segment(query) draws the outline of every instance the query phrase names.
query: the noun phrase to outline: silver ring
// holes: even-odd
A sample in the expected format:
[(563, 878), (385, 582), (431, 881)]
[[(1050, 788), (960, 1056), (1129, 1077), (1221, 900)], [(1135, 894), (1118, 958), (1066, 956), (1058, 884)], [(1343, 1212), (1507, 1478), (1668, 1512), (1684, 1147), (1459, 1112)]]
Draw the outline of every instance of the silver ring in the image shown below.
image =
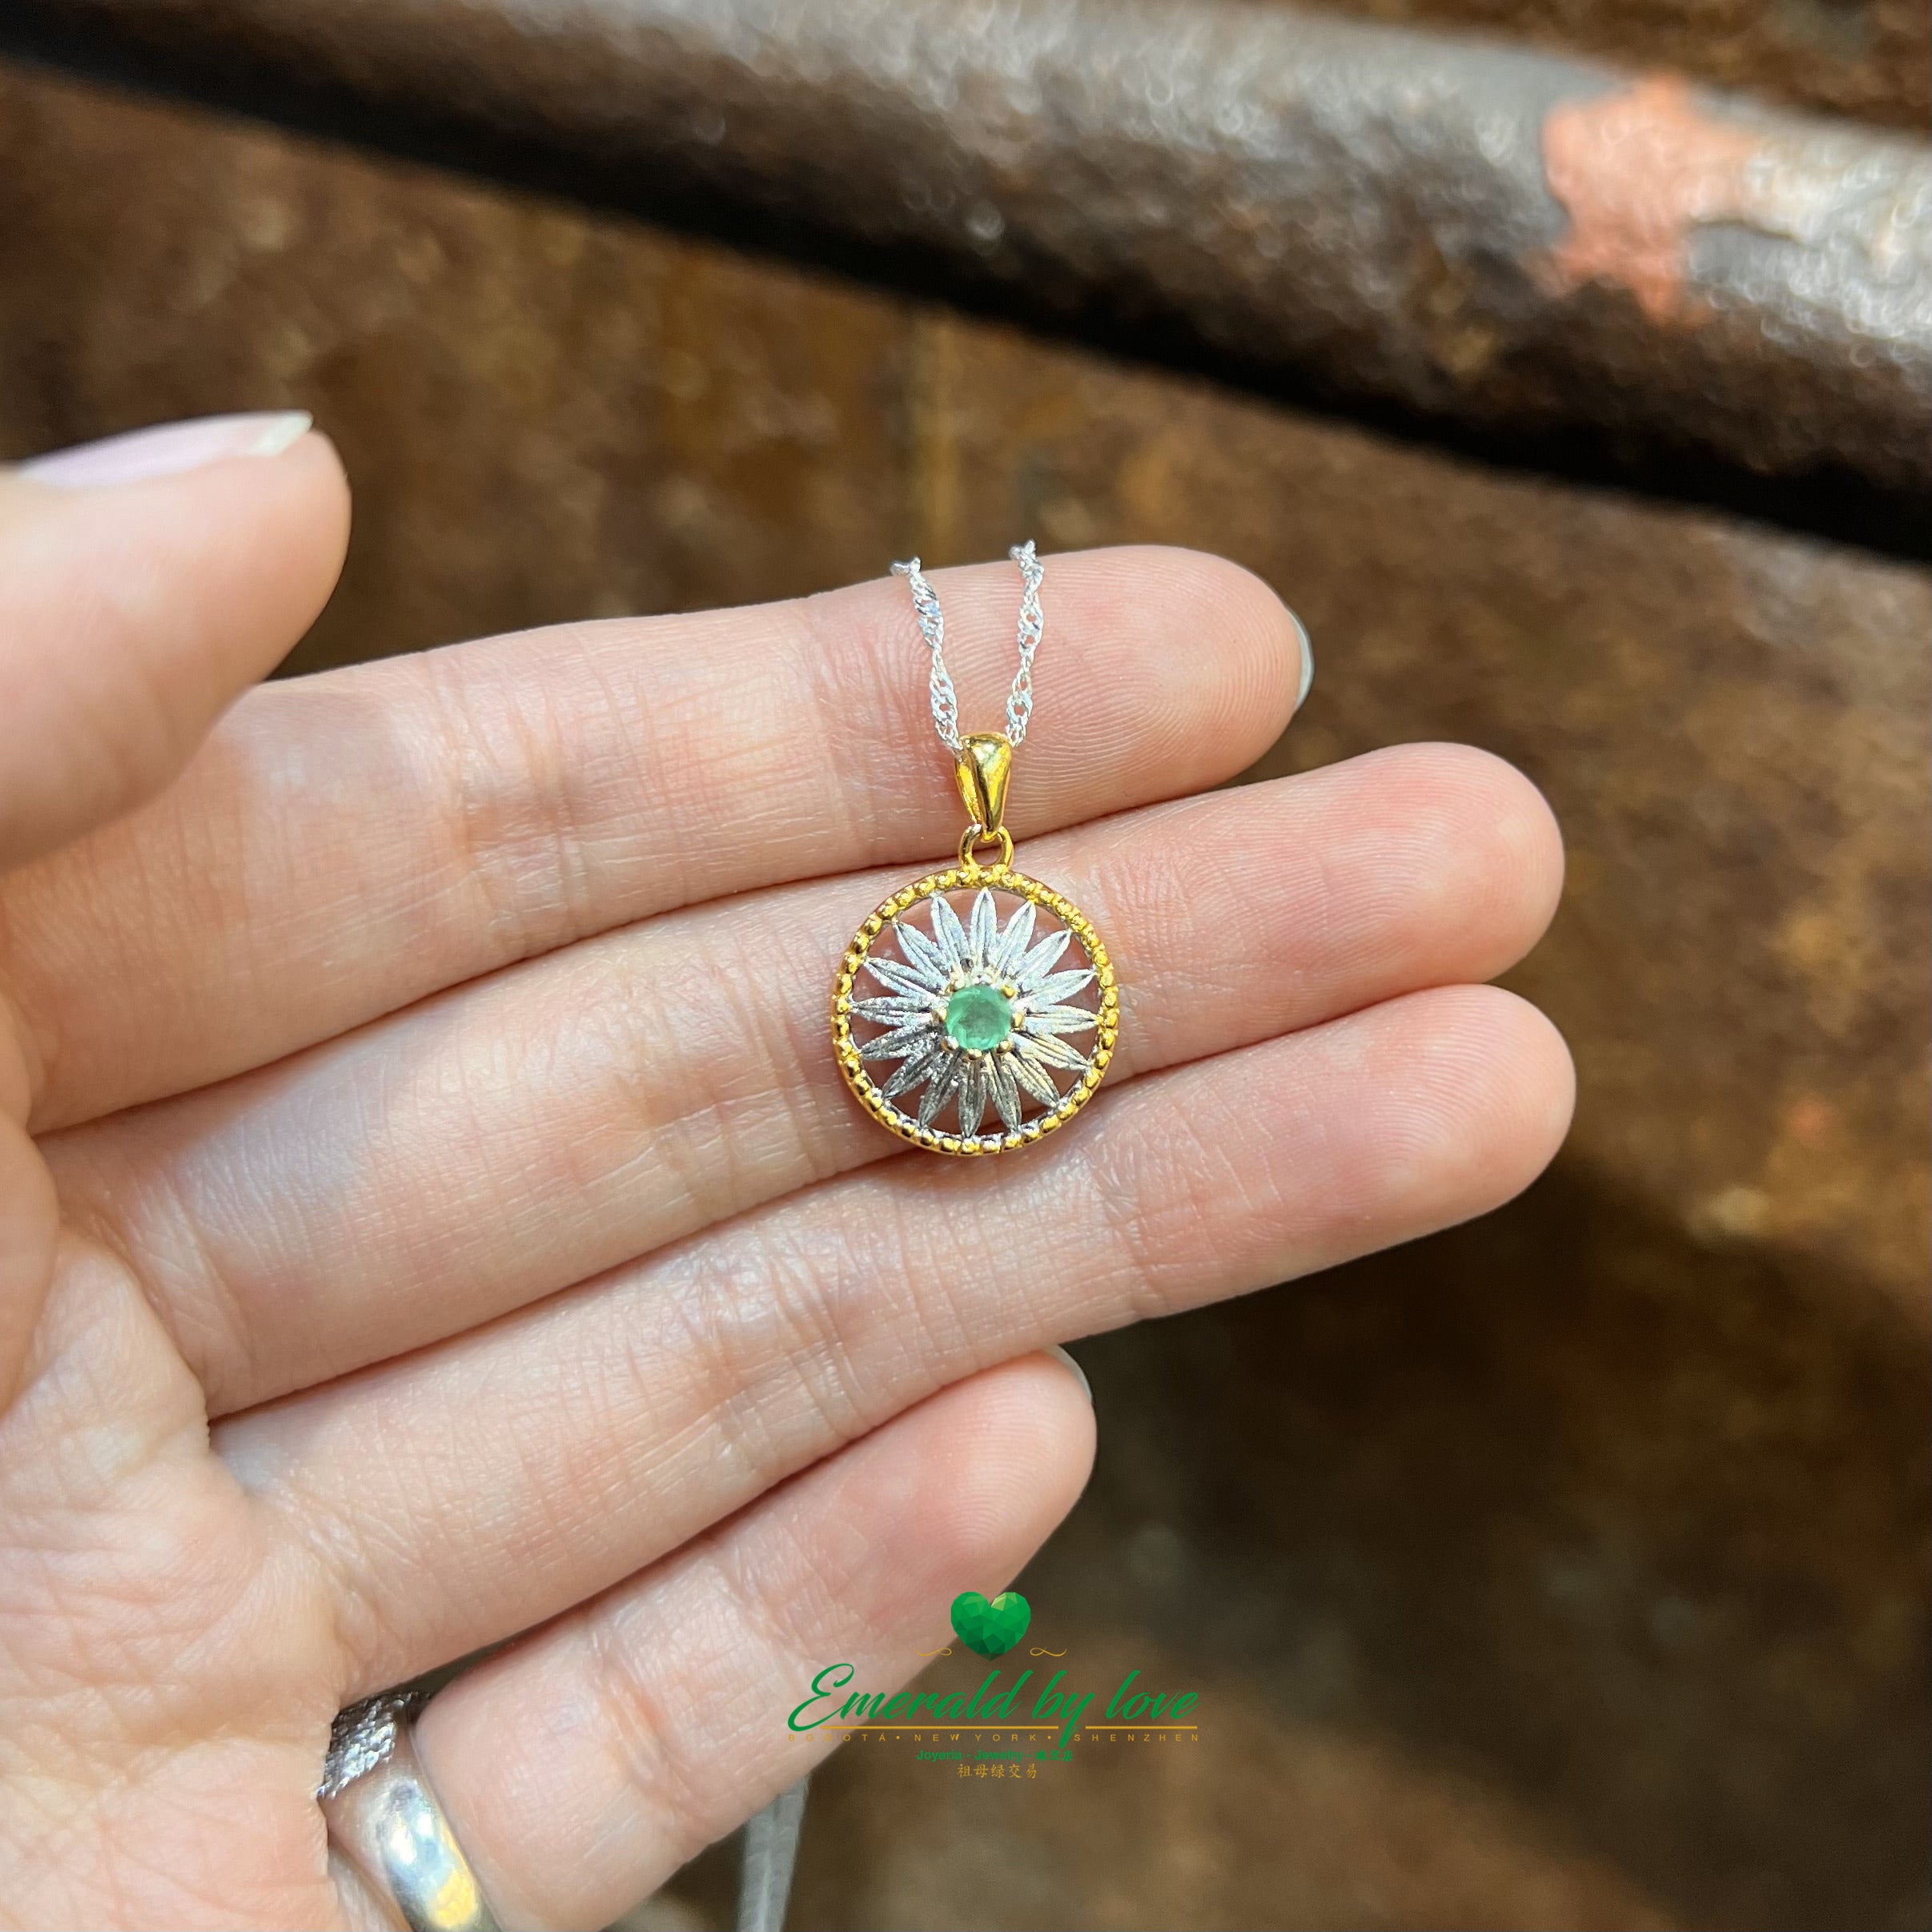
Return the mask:
[(736, 1922), (737, 1932), (782, 1932), (796, 1862), (809, 1781), (809, 1773), (748, 1820), (743, 1846)]
[(413, 1745), (413, 1717), (424, 1701), (419, 1694), (391, 1693), (347, 1708), (335, 1718), (317, 1795), (335, 1846), (412, 1932), (500, 1932), (498, 1922), (420, 1764)]

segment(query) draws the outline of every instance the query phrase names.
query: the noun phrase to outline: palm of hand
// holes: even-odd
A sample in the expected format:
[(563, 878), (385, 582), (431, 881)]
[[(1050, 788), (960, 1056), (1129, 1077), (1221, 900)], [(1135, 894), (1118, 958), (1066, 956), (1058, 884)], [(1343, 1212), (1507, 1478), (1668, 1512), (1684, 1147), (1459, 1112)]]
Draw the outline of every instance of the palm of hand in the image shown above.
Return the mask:
[[(962, 1587), (999, 1588), (1071, 1505), (1092, 1453), (1091, 1412), (1045, 1344), (1265, 1284), (1492, 1206), (1538, 1171), (1568, 1118), (1568, 1061), (1544, 1022), (1482, 982), (1532, 944), (1553, 904), (1560, 858), (1541, 801), (1505, 766), (1452, 747), (1413, 747), (1278, 783), (1165, 805), (1238, 771), (1286, 722), (1297, 673), (1292, 629), (1268, 592), (1231, 567), (1171, 552), (1100, 552), (1052, 564), (1036, 729), (1014, 806), (1031, 862), (1098, 918), (1126, 989), (1121, 1051), (1107, 1091), (1058, 1143), (965, 1171), (902, 1151), (853, 1108), (822, 1042), (825, 986), (856, 919), (955, 833), (903, 592), (880, 582), (795, 607), (578, 628), (265, 689), (208, 722), (299, 634), (333, 582), (347, 511), (331, 452), (312, 436), (287, 452), (108, 489), (0, 482), (0, 681), (19, 718), (0, 765), (0, 1858), (14, 1923), (314, 1926), (369, 1918), (371, 1903), (331, 1862), (313, 1793), (331, 1717), (344, 1701), (524, 1632), (424, 1713), (422, 1755), (507, 1925), (598, 1922), (800, 1774), (825, 1746), (781, 1721), (812, 1667), (841, 1657), (870, 1685), (911, 1674)], [(962, 693), (1002, 689), (1014, 588), (1003, 566), (942, 578)], [(797, 817), (792, 745), (817, 733), (844, 753), (813, 823)]]

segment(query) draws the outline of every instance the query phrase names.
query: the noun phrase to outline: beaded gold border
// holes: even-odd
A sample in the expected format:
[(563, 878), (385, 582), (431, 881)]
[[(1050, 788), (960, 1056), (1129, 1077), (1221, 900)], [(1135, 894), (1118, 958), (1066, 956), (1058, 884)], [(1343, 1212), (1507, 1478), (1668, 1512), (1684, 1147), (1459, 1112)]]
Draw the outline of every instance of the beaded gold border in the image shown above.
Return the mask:
[[(876, 1120), (898, 1137), (930, 1151), (964, 1157), (994, 1153), (1031, 1144), (1066, 1123), (1093, 1095), (1112, 1056), (1119, 1027), (1119, 997), (1115, 974), (1104, 944), (1084, 914), (1064, 895), (1002, 862), (987, 866), (968, 862), (927, 875), (882, 902), (854, 935), (835, 980), (831, 1006), (832, 1042), (841, 1071), (858, 1100)], [(854, 981), (886, 924), (922, 900), (946, 892), (983, 888), (1010, 892), (1051, 912), (1069, 929), (1088, 956), (1101, 994), (1096, 1014), (1096, 1043), (1089, 1068), (1055, 1108), (1042, 1111), (1014, 1130), (966, 1136), (924, 1129), (886, 1098), (864, 1066), (850, 1028)]]

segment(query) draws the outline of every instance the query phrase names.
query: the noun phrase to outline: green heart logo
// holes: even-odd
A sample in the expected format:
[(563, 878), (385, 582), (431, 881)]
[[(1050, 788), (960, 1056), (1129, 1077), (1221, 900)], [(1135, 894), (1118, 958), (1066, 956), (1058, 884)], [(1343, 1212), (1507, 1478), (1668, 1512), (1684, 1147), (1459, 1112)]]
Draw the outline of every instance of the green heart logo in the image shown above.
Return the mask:
[(1030, 1608), (1026, 1600), (1017, 1593), (1007, 1591), (990, 1600), (978, 1591), (966, 1591), (954, 1599), (950, 1612), (953, 1627), (960, 1641), (975, 1653), (990, 1660), (1012, 1649), (1025, 1634), (1030, 1623)]

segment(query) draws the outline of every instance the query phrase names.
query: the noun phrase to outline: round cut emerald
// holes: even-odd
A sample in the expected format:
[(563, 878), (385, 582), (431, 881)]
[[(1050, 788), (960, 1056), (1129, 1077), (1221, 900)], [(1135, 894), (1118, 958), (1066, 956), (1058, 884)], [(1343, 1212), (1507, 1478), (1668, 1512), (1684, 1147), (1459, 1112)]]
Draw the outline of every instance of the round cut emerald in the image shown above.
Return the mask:
[(995, 986), (976, 983), (962, 986), (952, 994), (946, 1009), (944, 1024), (946, 1033), (955, 1045), (966, 1050), (984, 1052), (995, 1049), (1006, 1039), (1013, 1027), (1012, 1008), (1009, 998)]

